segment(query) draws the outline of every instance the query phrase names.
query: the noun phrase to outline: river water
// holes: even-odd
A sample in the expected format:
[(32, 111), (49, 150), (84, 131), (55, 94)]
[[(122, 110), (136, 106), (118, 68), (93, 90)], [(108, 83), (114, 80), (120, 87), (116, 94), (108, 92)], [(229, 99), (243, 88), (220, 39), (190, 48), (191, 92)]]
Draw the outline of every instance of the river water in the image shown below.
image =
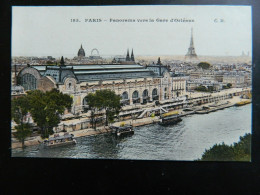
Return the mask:
[(76, 138), (78, 144), (67, 146), (48, 149), (44, 148), (41, 145), (28, 147), (23, 151), (20, 149), (16, 149), (12, 150), (12, 157), (37, 157), (60, 158), (75, 158), (98, 159), (122, 159), (155, 160), (195, 160), (201, 157), (206, 148), (208, 149), (217, 143), (224, 143), (229, 145), (238, 141), (240, 136), (242, 136), (246, 133), (251, 133), (251, 104), (239, 107), (232, 107), (212, 113), (200, 115), (197, 114), (183, 117), (181, 122), (173, 126), (163, 127), (157, 124), (153, 124), (135, 128), (135, 133), (126, 137), (121, 138), (117, 138), (112, 134), (105, 134), (86, 137), (82, 137)]

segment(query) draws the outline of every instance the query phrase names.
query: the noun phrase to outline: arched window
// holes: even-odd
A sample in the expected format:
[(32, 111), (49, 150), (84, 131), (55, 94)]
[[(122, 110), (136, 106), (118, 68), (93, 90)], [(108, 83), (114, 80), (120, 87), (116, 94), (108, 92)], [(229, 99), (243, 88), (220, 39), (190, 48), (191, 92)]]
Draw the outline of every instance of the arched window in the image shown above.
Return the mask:
[(147, 101), (149, 101), (148, 91), (146, 88), (143, 92), (142, 96), (143, 98), (143, 103), (147, 103)]
[(20, 79), (20, 85), (24, 87), (24, 90), (35, 90), (37, 87), (37, 82), (36, 78), (31, 74), (27, 73), (23, 75)]
[(155, 89), (157, 88), (153, 89), (152, 94), (152, 99), (154, 100), (158, 100), (159, 98), (157, 89)]
[(87, 97), (84, 97), (82, 104), (84, 105), (82, 105), (84, 112), (87, 112), (89, 107), (88, 105), (88, 101)]
[(134, 98), (138, 98), (139, 96), (138, 91), (134, 91), (132, 95), (133, 100)]
[(132, 95), (133, 103), (135, 104), (136, 103), (140, 103), (140, 99), (139, 96), (138, 91), (134, 91)]
[(148, 96), (148, 90), (147, 89), (143, 91), (143, 98), (149, 97)]
[(152, 96), (156, 96), (157, 94), (157, 89), (155, 89), (157, 88), (153, 89), (152, 94)]
[(122, 95), (122, 99), (124, 100), (128, 99), (128, 93), (125, 91)]

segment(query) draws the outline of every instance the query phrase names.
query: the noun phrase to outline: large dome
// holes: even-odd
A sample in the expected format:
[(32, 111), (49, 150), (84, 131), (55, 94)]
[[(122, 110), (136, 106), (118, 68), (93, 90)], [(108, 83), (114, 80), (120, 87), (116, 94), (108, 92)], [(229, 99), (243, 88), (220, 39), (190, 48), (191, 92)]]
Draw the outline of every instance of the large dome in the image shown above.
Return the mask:
[(82, 44), (81, 47), (78, 52), (78, 57), (85, 57), (85, 52), (83, 48), (82, 49)]

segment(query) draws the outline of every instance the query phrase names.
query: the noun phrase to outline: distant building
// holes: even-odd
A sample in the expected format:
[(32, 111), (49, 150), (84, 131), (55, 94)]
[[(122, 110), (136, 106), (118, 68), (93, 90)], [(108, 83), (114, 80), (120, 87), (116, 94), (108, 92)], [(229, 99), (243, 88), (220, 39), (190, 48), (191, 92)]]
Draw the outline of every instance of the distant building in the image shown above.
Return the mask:
[(187, 60), (191, 60), (198, 59), (197, 56), (196, 52), (195, 51), (194, 43), (193, 38), (193, 29), (191, 29), (191, 33), (190, 46), (189, 46), (187, 54), (185, 55), (185, 59)]
[(156, 75), (161, 76), (165, 73), (163, 72), (168, 72), (170, 71), (168, 67), (162, 65), (160, 58), (159, 56), (157, 63), (155, 65), (154, 63), (147, 66), (147, 69), (152, 70)]
[(231, 83), (232, 85), (232, 87), (237, 88), (245, 87), (247, 82), (246, 83), (245, 75), (243, 73), (229, 72), (230, 73), (225, 73), (223, 76), (223, 84), (226, 84)]
[(47, 56), (47, 60), (54, 60), (56, 59), (51, 56)]
[(207, 78), (198, 78), (200, 79), (196, 79), (187, 81), (187, 91), (191, 91), (195, 89), (200, 86), (205, 86), (206, 88), (211, 87), (213, 87), (213, 90), (216, 91), (221, 90), (223, 85), (222, 83), (214, 80), (211, 80)]
[(130, 57), (129, 50), (130, 49), (127, 49), (127, 53), (126, 57), (118, 56), (113, 58), (112, 63), (127, 64), (135, 64), (135, 60), (133, 50), (132, 48), (131, 56)]
[(20, 97), (24, 95), (25, 95), (24, 88), (21, 86), (12, 86), (11, 89), (11, 95), (12, 99)]
[(85, 52), (82, 46), (82, 45), (81, 43), (81, 47), (78, 51), (78, 57), (85, 57)]

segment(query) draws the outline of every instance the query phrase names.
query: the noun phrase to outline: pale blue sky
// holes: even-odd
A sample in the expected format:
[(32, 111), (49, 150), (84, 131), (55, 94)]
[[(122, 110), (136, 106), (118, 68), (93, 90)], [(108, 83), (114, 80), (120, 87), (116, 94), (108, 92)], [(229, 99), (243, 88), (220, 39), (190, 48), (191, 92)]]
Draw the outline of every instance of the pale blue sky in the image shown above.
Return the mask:
[[(251, 53), (252, 44), (251, 29), (251, 6), (102, 6), (100, 7), (94, 6), (43, 7), (13, 7), (12, 28), (12, 56), (44, 56), (51, 55), (55, 57), (63, 56), (68, 57), (76, 56), (81, 44), (82, 44), (87, 56), (90, 55), (92, 49), (97, 48), (101, 55), (125, 55), (127, 48), (134, 48), (135, 55), (185, 55), (189, 46), (190, 40), (190, 31), (193, 26), (194, 42), (195, 48), (197, 55), (215, 55), (219, 56), (234, 55), (241, 55), (242, 51)], [(148, 22), (142, 23), (134, 22), (121, 22), (113, 23), (109, 22), (110, 18), (115, 19), (155, 19), (155, 22)], [(181, 19), (185, 18), (195, 20), (191, 23), (185, 22), (169, 22), (170, 19)], [(101, 19), (103, 22), (84, 22), (85, 18)], [(168, 19), (168, 22), (156, 22), (156, 18)], [(70, 21), (74, 18), (78, 18), (82, 22), (74, 23)], [(220, 22), (221, 18), (225, 22)], [(219, 19), (217, 23), (215, 19)]]

